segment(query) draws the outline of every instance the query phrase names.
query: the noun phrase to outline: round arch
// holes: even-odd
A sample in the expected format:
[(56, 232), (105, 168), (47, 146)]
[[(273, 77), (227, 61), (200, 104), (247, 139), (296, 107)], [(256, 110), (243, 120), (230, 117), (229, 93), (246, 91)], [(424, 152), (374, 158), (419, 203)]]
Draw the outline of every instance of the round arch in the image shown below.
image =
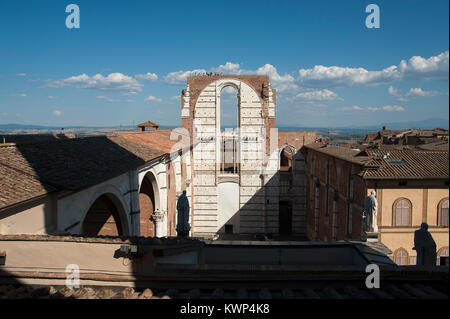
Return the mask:
[(160, 195), (158, 183), (155, 175), (152, 171), (148, 171), (144, 176), (140, 184), (139, 193), (140, 221), (140, 235), (147, 237), (156, 237), (156, 223), (154, 217), (155, 211), (161, 210), (160, 201)]
[(253, 87), (243, 79), (235, 78), (226, 78), (218, 79), (209, 83), (204, 87), (200, 91), (194, 105), (193, 116), (195, 122), (195, 118), (199, 117), (198, 111), (199, 103), (199, 99), (205, 91), (212, 90), (212, 88), (207, 88), (213, 85), (215, 86), (215, 96), (218, 97), (218, 100), (210, 100), (210, 102), (215, 102), (216, 125), (220, 130), (220, 117), (219, 115), (221, 110), (220, 107), (220, 97), (222, 90), (226, 87), (231, 86), (237, 90), (238, 104), (238, 118), (239, 128), (241, 125), (241, 115), (242, 91), (244, 90), (250, 93), (252, 97), (248, 96), (250, 102), (254, 101), (257, 99), (261, 106), (261, 111), (264, 112), (264, 102)]
[(397, 198), (394, 202), (392, 206), (392, 225), (395, 226), (412, 226), (413, 207), (412, 203), (409, 199), (402, 197), (401, 198)]
[(121, 236), (129, 234), (128, 219), (123, 203), (120, 198), (116, 196), (116, 194), (110, 192), (106, 192), (96, 196), (90, 203), (89, 207), (84, 215), (81, 227), (81, 233), (88, 236)]
[(283, 158), (284, 150), (289, 148), (291, 156), (290, 161), (290, 165), (286, 165), (289, 167), (290, 167), (292, 171), (294, 168), (294, 155), (296, 154), (296, 150), (295, 147), (289, 144), (283, 144), (285, 145), (281, 146), (278, 152), (278, 169), (280, 170), (283, 166)]
[(439, 201), (437, 208), (437, 224), (438, 226), (447, 227), (449, 226), (449, 197), (445, 197)]
[(393, 256), (394, 261), (397, 265), (401, 266), (404, 265), (408, 265), (409, 254), (408, 253), (405, 248), (398, 248), (398, 249), (394, 251)]

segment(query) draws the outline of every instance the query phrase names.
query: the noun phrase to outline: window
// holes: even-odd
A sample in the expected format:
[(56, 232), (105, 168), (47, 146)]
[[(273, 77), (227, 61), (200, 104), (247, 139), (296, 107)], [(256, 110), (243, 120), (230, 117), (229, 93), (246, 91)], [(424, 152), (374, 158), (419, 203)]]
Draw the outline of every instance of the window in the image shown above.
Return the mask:
[(408, 265), (408, 254), (406, 250), (402, 248), (399, 248), (394, 254), (394, 262), (398, 265)]
[(412, 206), (410, 201), (406, 199), (400, 199), (395, 202), (394, 207), (394, 225), (397, 226), (410, 226), (411, 224), (411, 218)]
[[(437, 263), (438, 267), (440, 264), (441, 266), (446, 265), (448, 266), (449, 264), (449, 249), (448, 247), (444, 247), (439, 250), (437, 254)], [(448, 204), (448, 201), (447, 202)]]
[(449, 225), (449, 200), (447, 199), (442, 199), (438, 206), (438, 225), (441, 226), (448, 227)]

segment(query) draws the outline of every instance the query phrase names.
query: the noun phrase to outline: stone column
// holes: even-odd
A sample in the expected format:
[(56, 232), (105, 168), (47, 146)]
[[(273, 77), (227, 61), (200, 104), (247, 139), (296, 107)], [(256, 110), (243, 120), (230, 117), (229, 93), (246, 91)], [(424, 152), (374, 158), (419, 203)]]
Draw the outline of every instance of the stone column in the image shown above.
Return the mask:
[(166, 218), (166, 212), (164, 211), (156, 210), (153, 215), (153, 219), (155, 222), (155, 231), (156, 237), (163, 237), (165, 236), (164, 227), (164, 222)]

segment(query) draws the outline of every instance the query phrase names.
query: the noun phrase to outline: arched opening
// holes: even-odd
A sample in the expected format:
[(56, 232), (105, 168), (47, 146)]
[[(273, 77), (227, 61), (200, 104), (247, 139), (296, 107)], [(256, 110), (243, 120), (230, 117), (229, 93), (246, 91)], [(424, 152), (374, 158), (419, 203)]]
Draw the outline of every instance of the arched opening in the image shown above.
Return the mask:
[(238, 157), (239, 151), (238, 149), (239, 145), (238, 129), (240, 124), (239, 119), (239, 100), (237, 88), (231, 85), (226, 85), (221, 89), (220, 98), (220, 118), (219, 118), (221, 133), (221, 172), (234, 174), (238, 173), (239, 165)]
[(147, 173), (143, 179), (141, 185), (139, 193), (140, 219), (140, 235), (146, 237), (156, 237), (156, 222), (153, 217), (154, 213), (158, 207), (159, 199), (157, 196), (159, 196), (156, 180), (152, 173)]
[(288, 146), (286, 146), (281, 150), (280, 155), (280, 170), (283, 171), (291, 171), (292, 169), (293, 154), (293, 150)]
[(229, 85), (223, 87), (220, 94), (220, 125), (222, 131), (234, 130), (239, 127), (239, 123), (238, 108), (239, 108), (238, 93), (237, 89), (233, 86)]
[(118, 199), (112, 194), (103, 194), (95, 200), (89, 209), (87, 214), (83, 222), (82, 231), (83, 234), (89, 236), (122, 236), (124, 233), (119, 211), (124, 209), (123, 208)]

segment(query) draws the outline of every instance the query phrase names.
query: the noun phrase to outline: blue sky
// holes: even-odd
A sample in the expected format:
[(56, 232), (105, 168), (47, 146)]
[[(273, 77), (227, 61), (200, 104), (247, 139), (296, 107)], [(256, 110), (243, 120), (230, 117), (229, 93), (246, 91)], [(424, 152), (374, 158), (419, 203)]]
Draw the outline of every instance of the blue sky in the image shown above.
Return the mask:
[[(414, 121), (429, 118), (448, 118), (449, 18), (448, 0), (418, 1), (412, 0), (380, 1), (324, 1), (237, 0), (219, 1), (103, 1), (99, 0), (45, 1), (0, 0), (0, 124), (13, 123), (65, 126), (77, 125), (90, 126), (132, 125), (148, 119), (166, 125), (180, 126), (180, 94), (186, 83), (186, 76), (195, 70), (216, 71), (233, 74), (269, 74), (273, 88), (277, 89), (277, 126), (333, 126), (376, 125), (382, 122)], [(368, 29), (365, 25), (366, 5), (376, 3), (380, 9), (380, 29)], [(80, 29), (66, 29), (66, 5), (76, 3), (80, 9)]]

